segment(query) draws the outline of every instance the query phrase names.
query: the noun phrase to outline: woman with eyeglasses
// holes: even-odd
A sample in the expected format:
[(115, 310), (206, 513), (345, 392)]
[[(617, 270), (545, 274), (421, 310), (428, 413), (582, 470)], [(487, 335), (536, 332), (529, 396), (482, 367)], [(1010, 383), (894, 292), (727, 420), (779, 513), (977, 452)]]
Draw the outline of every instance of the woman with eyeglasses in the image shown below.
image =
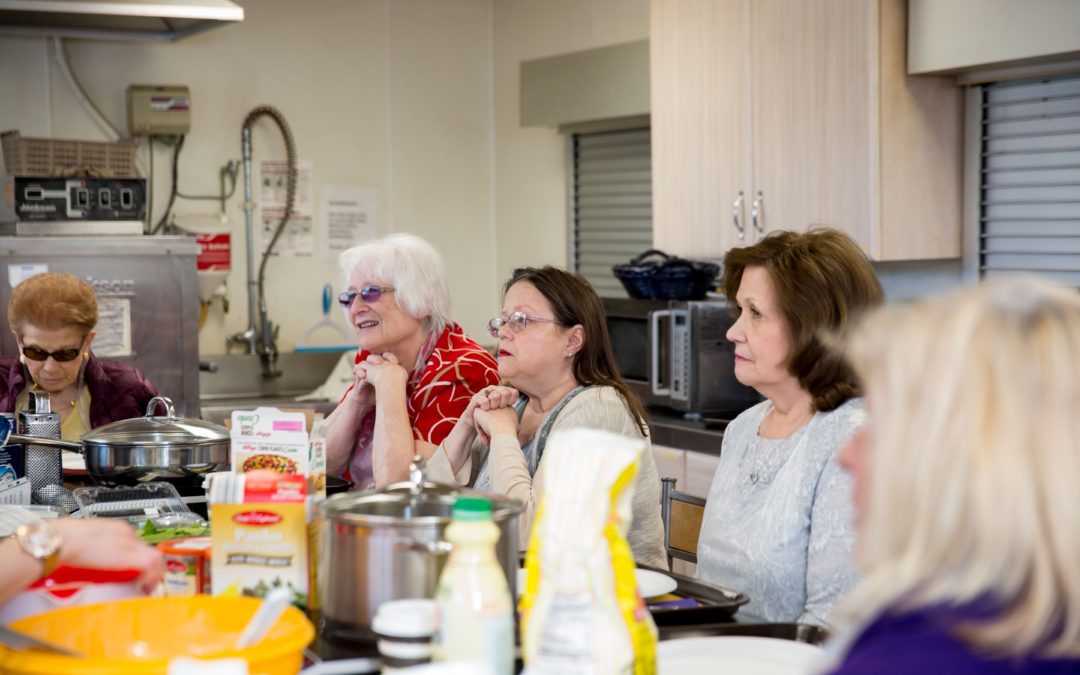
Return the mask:
[(357, 489), (380, 487), (407, 479), (410, 460), (415, 453), (428, 458), (454, 426), (476, 392), (499, 381), (495, 359), (448, 318), (450, 301), (441, 255), (428, 243), (415, 235), (397, 234), (349, 248), (338, 259), (348, 286), (339, 298), (357, 335), (359, 349), (355, 363), (355, 382), (330, 416), (326, 442), (329, 474), (342, 476), (347, 470)]
[(17, 357), (0, 357), (0, 413), (27, 410), (31, 387), (51, 394), (51, 409), (60, 415), (62, 439), (76, 441), (91, 429), (116, 421), (144, 415), (150, 399), (158, 395), (156, 388), (134, 367), (125, 363), (98, 359), (91, 350), (98, 318), (98, 308), (95, 294), (89, 283), (73, 274), (43, 273), (23, 281), (14, 288), (8, 307), (8, 320), (21, 354)]
[[(436, 480), (466, 485), (516, 498), (526, 506), (519, 524), (519, 545), (524, 549), (544, 476), (543, 452), (549, 434), (559, 428), (588, 427), (646, 439), (649, 435), (644, 407), (618, 373), (601, 302), (593, 287), (579, 276), (554, 267), (517, 269), (505, 286), (502, 314), (489, 322), (489, 332), (499, 339), (499, 372), (507, 386), (491, 386), (474, 396), (455, 427), (428, 463), (428, 475)], [(629, 542), (637, 563), (663, 568), (667, 567), (660, 514), (660, 482), (651, 451), (643, 453), (635, 481)]]

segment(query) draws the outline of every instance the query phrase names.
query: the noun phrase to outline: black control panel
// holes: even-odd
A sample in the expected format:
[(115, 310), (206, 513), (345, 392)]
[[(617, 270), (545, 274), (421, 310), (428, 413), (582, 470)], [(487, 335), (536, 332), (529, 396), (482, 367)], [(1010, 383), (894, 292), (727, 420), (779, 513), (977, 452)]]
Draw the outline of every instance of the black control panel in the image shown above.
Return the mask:
[(145, 218), (147, 181), (142, 178), (63, 178), (41, 177), (8, 177), (3, 179), (0, 206), (0, 222), (63, 221), (140, 221)]

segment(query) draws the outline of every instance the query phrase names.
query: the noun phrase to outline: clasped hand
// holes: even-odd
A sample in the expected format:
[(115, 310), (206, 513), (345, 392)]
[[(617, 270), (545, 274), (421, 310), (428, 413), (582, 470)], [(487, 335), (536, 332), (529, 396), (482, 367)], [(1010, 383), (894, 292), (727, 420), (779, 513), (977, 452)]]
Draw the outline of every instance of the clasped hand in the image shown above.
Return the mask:
[(461, 419), (472, 426), (474, 431), (484, 443), (489, 445), (492, 436), (502, 433), (517, 434), (518, 424), (518, 416), (513, 406), (519, 397), (519, 392), (514, 388), (502, 386), (491, 386), (474, 395), (463, 414)]
[(375, 354), (370, 354), (362, 361), (356, 364), (354, 368), (354, 386), (350, 395), (354, 403), (361, 406), (371, 406), (375, 401), (376, 392), (398, 386), (403, 392), (408, 379), (408, 372), (399, 362), (394, 354), (387, 352), (381, 355)]

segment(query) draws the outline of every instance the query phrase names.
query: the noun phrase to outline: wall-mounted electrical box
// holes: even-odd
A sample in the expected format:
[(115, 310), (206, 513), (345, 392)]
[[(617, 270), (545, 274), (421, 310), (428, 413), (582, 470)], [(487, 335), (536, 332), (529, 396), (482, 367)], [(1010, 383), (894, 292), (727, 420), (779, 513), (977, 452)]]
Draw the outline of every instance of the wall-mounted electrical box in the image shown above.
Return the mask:
[(191, 124), (190, 99), (189, 87), (182, 85), (133, 85), (127, 87), (128, 128), (131, 135), (182, 135), (189, 132)]

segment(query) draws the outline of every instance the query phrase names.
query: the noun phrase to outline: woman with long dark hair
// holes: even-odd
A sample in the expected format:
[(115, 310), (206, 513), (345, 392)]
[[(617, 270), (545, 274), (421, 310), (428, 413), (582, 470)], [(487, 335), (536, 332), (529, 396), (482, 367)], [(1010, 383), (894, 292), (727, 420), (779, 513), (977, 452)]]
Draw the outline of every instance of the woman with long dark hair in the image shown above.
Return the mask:
[[(433, 476), (516, 498), (526, 506), (519, 532), (525, 545), (542, 480), (558, 480), (557, 476), (544, 476), (543, 450), (550, 433), (559, 428), (587, 427), (648, 439), (648, 429), (644, 407), (619, 375), (607, 331), (602, 304), (594, 289), (582, 277), (551, 266), (517, 269), (505, 285), (502, 313), (488, 323), (491, 334), (499, 339), (499, 373), (505, 385), (489, 387), (477, 394), (428, 465)], [(651, 452), (643, 453), (635, 480), (632, 522), (628, 538), (637, 563), (666, 568), (660, 512), (660, 482)]]

